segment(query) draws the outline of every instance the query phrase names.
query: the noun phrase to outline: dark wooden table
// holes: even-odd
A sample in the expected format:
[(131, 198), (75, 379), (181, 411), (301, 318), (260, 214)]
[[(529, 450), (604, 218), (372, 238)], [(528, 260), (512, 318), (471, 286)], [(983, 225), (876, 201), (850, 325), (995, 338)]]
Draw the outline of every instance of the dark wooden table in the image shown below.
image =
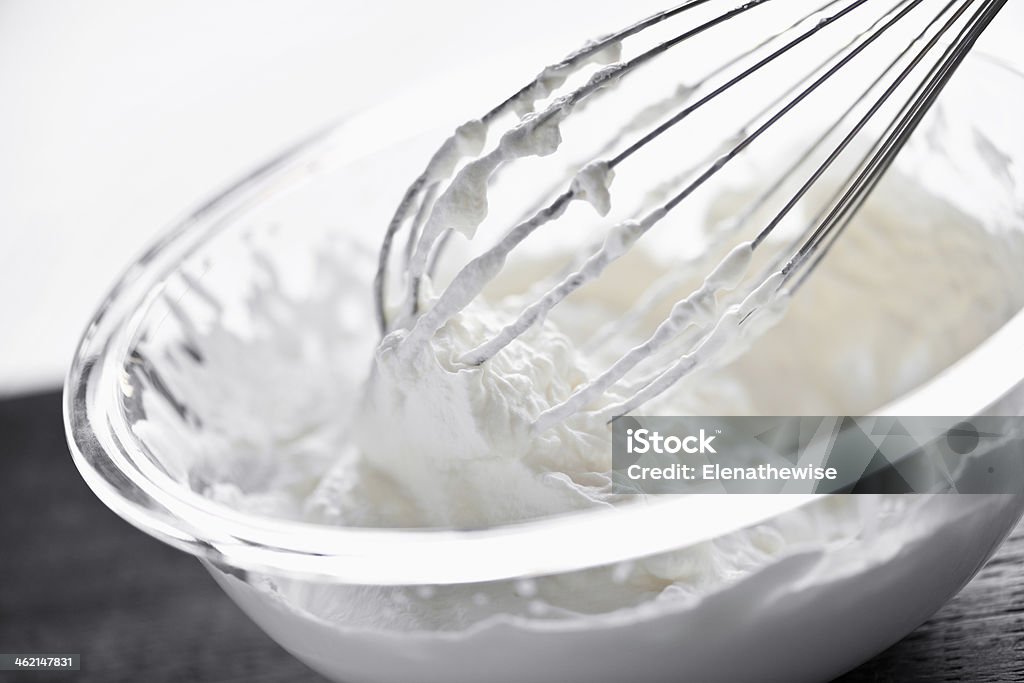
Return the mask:
[[(234, 606), (195, 560), (142, 534), (107, 510), (88, 490), (71, 461), (64, 439), (59, 393), (53, 392), (0, 402), (0, 652), (48, 652), (81, 653), (81, 672), (57, 674), (38, 672), (18, 674), (0, 672), (0, 681), (72, 681), (84, 683), (220, 681), (246, 683), (323, 681), (271, 641)], [(1024, 681), (1024, 525), (961, 594), (909, 637), (841, 679), (841, 683), (927, 681)]]

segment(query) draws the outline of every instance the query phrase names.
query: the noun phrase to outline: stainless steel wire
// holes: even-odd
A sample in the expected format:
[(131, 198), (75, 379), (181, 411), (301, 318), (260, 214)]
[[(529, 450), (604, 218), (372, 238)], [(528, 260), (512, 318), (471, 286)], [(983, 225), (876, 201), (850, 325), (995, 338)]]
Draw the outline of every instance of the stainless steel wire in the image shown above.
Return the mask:
[[(729, 218), (715, 236), (720, 242), (739, 234), (776, 198), (782, 202), (746, 243), (751, 252), (760, 250), (792, 212), (819, 186), (833, 190), (801, 231), (771, 254), (759, 276), (739, 284), (717, 324), (695, 329), (680, 322), (679, 315), (708, 294), (699, 290), (675, 301), (669, 316), (641, 343), (623, 352), (608, 368), (580, 387), (571, 397), (545, 410), (534, 424), (538, 431), (552, 427), (591, 405), (596, 397), (622, 384), (623, 379), (655, 351), (684, 339), (688, 349), (628, 388), (628, 394), (601, 410), (608, 419), (635, 409), (691, 373), (727, 315), (738, 327), (772, 302), (766, 291), (790, 296), (803, 286), (843, 233), (983, 31), (1007, 0), (830, 0), (735, 47), (735, 53), (690, 83), (680, 82), (668, 97), (635, 103), (636, 111), (594, 144), (596, 157), (565, 163), (544, 201), (528, 200), (519, 220), (490, 246), (464, 264), (424, 311), (421, 284), (443, 257), (451, 231), (430, 218), (456, 173), (456, 164), (439, 174), (440, 152), (408, 188), (386, 230), (375, 280), (375, 305), (382, 335), (401, 324), (402, 344), (424, 344), (455, 314), (478, 297), (487, 280), (478, 278), (481, 267), (498, 274), (508, 256), (536, 231), (560, 219), (581, 191), (573, 181), (578, 170), (595, 159), (611, 171), (639, 155), (696, 114), (728, 105), (720, 103), (755, 82), (772, 94), (763, 104), (753, 105), (738, 129), (665, 183), (672, 189), (641, 214), (611, 229), (627, 236), (625, 249), (596, 246), (494, 335), (461, 357), (468, 367), (484, 363), (545, 317), (568, 296), (597, 277), (697, 191), (782, 123), (819, 129), (810, 144), (795, 151), (748, 204)], [(542, 71), (538, 77), (479, 118), (483, 126), (496, 126), (518, 109), (544, 103), (538, 112), (513, 119), (511, 127), (569, 120), (662, 56), (699, 37), (719, 31), (752, 12), (781, 12), (785, 3), (755, 0), (734, 7), (715, 0), (692, 0), (596, 40)], [(551, 99), (553, 79), (558, 85), (615, 45), (642, 41), (647, 34), (679, 23), (680, 27), (629, 57), (597, 70), (590, 78)], [(805, 101), (855, 67), (869, 74), (852, 92), (831, 93), (830, 98), (845, 100), (825, 115), (802, 111)], [(858, 22), (853, 32), (837, 40), (808, 66), (799, 55), (806, 45), (847, 22)], [(640, 305), (650, 311), (673, 292), (670, 286), (641, 297)], [(393, 240), (402, 229), (408, 230), (403, 259), (393, 258)], [(388, 282), (398, 282), (405, 293), (397, 303), (388, 301)], [(795, 55), (795, 61), (779, 74), (778, 66)], [(662, 113), (671, 115), (652, 126)], [(630, 326), (641, 316), (630, 315)]]

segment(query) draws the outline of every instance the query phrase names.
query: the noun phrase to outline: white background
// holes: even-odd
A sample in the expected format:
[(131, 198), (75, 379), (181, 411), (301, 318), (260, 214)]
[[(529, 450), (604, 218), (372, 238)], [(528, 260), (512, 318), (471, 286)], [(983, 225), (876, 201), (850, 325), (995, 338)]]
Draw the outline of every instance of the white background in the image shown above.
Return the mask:
[[(455, 80), (499, 55), (524, 54), (523, 77), (595, 35), (606, 32), (671, 2), (663, 0), (598, 3), (534, 0), (497, 3), (292, 0), (0, 0), (0, 395), (59, 384), (78, 337), (95, 306), (120, 270), (161, 229), (215, 190), (291, 142), (341, 115), (385, 98), (411, 83), (449, 73)], [(983, 41), (982, 48), (1024, 68), (1024, 0), (1012, 0)]]

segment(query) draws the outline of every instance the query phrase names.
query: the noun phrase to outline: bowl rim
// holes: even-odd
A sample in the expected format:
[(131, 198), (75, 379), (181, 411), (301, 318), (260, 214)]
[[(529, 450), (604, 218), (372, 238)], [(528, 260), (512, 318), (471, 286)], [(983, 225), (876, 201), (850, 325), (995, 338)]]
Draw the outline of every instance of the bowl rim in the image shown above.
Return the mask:
[[(65, 380), (63, 410), (66, 434), (72, 457), (84, 480), (101, 501), (129, 523), (159, 540), (224, 568), (336, 582), (383, 585), (455, 584), (544, 575), (586, 569), (678, 549), (748, 527), (826, 496), (820, 495), (714, 495), (667, 497), (641, 505), (587, 510), (484, 529), (459, 530), (338, 527), (268, 518), (239, 512), (189, 490), (151, 463), (131, 430), (115, 396), (122, 387), (121, 365), (143, 311), (175, 263), (269, 192), (305, 178), (321, 154), (356, 138), (360, 125), (379, 116), (379, 107), (334, 122), (289, 148), (225, 188), (169, 228), (127, 267), (101, 302), (82, 335)], [(977, 415), (990, 409), (995, 401), (1009, 393), (1024, 375), (1024, 354), (1018, 353), (1024, 334), (1024, 309), (974, 349), (928, 381), (874, 413), (880, 415)], [(1014, 68), (986, 57), (986, 61), (1024, 79)], [(700, 525), (680, 525), (678, 519), (701, 518)], [(404, 106), (397, 99), (382, 106)]]

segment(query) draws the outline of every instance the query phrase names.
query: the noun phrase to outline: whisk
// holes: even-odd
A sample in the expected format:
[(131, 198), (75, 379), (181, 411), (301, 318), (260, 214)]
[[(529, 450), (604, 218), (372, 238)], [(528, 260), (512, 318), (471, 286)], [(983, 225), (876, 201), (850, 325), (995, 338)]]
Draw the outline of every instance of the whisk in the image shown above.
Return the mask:
[[(470, 368), (487, 362), (577, 290), (594, 280), (713, 178), (724, 176), (738, 158), (756, 153), (758, 140), (785, 130), (802, 140), (789, 158), (774, 160), (753, 198), (715, 227), (709, 239), (726, 254), (691, 293), (675, 299), (653, 330), (562, 401), (541, 412), (532, 426), (539, 432), (558, 425), (615, 388), (615, 401), (600, 410), (608, 420), (637, 409), (725, 350), (732, 336), (765, 323), (805, 282), (834, 245), (1005, 0), (835, 0), (808, 8), (804, 2), (752, 0), (736, 7), (713, 0), (690, 0), (591, 42), (552, 66), (484, 115), (459, 127), (441, 146), (404, 195), (384, 236), (375, 283), (377, 320), (400, 353), (415, 353), (498, 276), (510, 254), (535, 232), (552, 232), (573, 201), (586, 200), (604, 217), (620, 197), (609, 193), (613, 176), (665, 154), (670, 138), (701, 116), (710, 121), (739, 117), (734, 133), (709, 141), (697, 130), (706, 149), (672, 147), (673, 163), (659, 162), (657, 187), (638, 185), (639, 206), (603, 229), (604, 240), (549, 283), (491, 338), (463, 353), (460, 361)], [(525, 205), (520, 219), (504, 227), (494, 243), (463, 263), (437, 297), (421, 302), (423, 284), (450, 250), (449, 237), (456, 231), (471, 237), (488, 216), (488, 199), (512, 167), (534, 156), (550, 156), (563, 148), (562, 129), (583, 116), (592, 122), (576, 146), (587, 148)], [(653, 288), (633, 305), (630, 322), (651, 311), (670, 288)], [(639, 85), (618, 96), (618, 108), (601, 115), (597, 106), (635, 80)], [(637, 381), (626, 380), (654, 357), (665, 361)], [(716, 59), (720, 62), (704, 74), (681, 80), (677, 76)], [(395, 238), (407, 230), (404, 253), (396, 254)], [(651, 98), (652, 88), (672, 84), (667, 95)], [(798, 207), (811, 218), (793, 226)], [(644, 73), (667, 61), (660, 72), (644, 80)], [(674, 63), (669, 57), (689, 47), (691, 51)], [(388, 299), (393, 286), (400, 297)]]

